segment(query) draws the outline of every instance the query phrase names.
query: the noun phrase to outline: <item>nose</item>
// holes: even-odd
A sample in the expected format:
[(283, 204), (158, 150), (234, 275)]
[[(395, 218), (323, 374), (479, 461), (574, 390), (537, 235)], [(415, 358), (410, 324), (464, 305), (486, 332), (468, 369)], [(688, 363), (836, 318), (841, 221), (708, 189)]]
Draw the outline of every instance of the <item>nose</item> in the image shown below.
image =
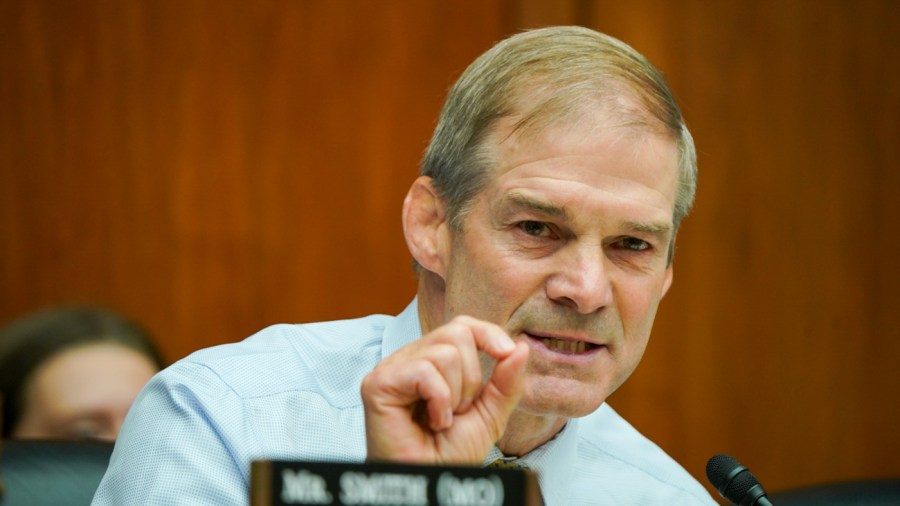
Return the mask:
[(605, 256), (602, 247), (587, 245), (573, 245), (566, 251), (561, 253), (558, 266), (554, 273), (548, 278), (546, 285), (547, 296), (554, 301), (572, 308), (583, 314), (590, 314), (610, 305), (613, 300), (613, 291), (609, 277), (608, 260)]

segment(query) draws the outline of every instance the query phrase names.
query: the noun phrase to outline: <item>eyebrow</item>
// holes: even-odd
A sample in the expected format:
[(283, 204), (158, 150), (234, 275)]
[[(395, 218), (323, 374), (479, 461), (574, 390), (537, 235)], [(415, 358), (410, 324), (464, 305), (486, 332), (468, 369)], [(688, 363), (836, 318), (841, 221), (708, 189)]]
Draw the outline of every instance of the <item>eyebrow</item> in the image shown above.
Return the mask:
[[(501, 201), (505, 204), (510, 204), (516, 207), (528, 209), (546, 216), (564, 219), (569, 219), (569, 214), (567, 209), (561, 206), (538, 200), (523, 193), (514, 191), (506, 195)], [(628, 221), (623, 224), (625, 228), (638, 232), (659, 236), (665, 236), (672, 232), (673, 227), (671, 223), (655, 222), (644, 222)]]
[(630, 229), (635, 231), (659, 236), (663, 236), (668, 234), (672, 231), (673, 227), (670, 223), (648, 222), (626, 222), (625, 226)]
[(538, 200), (519, 192), (511, 192), (502, 199), (502, 203), (508, 203), (518, 207), (528, 209), (547, 216), (565, 219), (569, 219), (569, 212), (563, 207)]

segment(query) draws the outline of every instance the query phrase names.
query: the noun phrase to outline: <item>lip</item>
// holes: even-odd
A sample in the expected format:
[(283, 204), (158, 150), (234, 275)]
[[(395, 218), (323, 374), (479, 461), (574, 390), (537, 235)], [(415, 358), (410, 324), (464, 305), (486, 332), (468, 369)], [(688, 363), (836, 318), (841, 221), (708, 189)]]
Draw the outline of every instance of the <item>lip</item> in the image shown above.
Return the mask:
[[(598, 343), (595, 339), (591, 339), (575, 334), (567, 334), (553, 333), (525, 330), (522, 334), (533, 351), (551, 360), (559, 362), (576, 363), (580, 363), (592, 360), (596, 356), (602, 351), (607, 349), (606, 345), (602, 343)], [(588, 349), (580, 353), (563, 352), (549, 348), (544, 341), (547, 339), (556, 339), (564, 341), (579, 342), (583, 342), (587, 344)]]
[(567, 341), (575, 341), (584, 342), (591, 345), (598, 346), (605, 346), (605, 344), (590, 336), (580, 332), (572, 332), (568, 333), (556, 332), (541, 331), (530, 329), (526, 329), (521, 332), (531, 338), (538, 339), (555, 339)]

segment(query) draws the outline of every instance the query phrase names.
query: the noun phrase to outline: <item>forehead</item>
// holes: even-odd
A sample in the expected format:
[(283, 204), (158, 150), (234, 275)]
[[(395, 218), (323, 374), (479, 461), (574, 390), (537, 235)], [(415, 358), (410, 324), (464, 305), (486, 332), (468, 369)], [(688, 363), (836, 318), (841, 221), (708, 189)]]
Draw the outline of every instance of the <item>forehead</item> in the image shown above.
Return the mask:
[(516, 117), (498, 119), (488, 141), (491, 163), (491, 169), (488, 186), (500, 192), (511, 191), (519, 185), (561, 189), (571, 193), (598, 191), (613, 198), (636, 199), (660, 209), (673, 211), (678, 182), (678, 151), (675, 140), (670, 136), (646, 125), (617, 121), (615, 116), (605, 115), (600, 111), (538, 129), (526, 130), (517, 129)]
[(32, 387), (36, 391), (51, 396), (83, 397), (98, 392), (102, 389), (121, 387), (131, 380), (144, 381), (155, 373), (155, 367), (149, 359), (139, 352), (117, 344), (107, 343), (95, 343), (73, 347), (61, 352), (40, 365), (36, 371)]

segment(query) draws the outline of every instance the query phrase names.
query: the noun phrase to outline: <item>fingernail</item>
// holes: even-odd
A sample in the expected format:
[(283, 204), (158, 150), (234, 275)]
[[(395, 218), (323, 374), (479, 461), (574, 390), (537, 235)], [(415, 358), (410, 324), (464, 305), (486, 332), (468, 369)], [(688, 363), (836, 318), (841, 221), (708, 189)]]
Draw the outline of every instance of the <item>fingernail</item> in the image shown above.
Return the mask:
[(448, 408), (444, 411), (442, 419), (442, 426), (444, 427), (448, 427), (452, 425), (453, 413), (452, 408)]

